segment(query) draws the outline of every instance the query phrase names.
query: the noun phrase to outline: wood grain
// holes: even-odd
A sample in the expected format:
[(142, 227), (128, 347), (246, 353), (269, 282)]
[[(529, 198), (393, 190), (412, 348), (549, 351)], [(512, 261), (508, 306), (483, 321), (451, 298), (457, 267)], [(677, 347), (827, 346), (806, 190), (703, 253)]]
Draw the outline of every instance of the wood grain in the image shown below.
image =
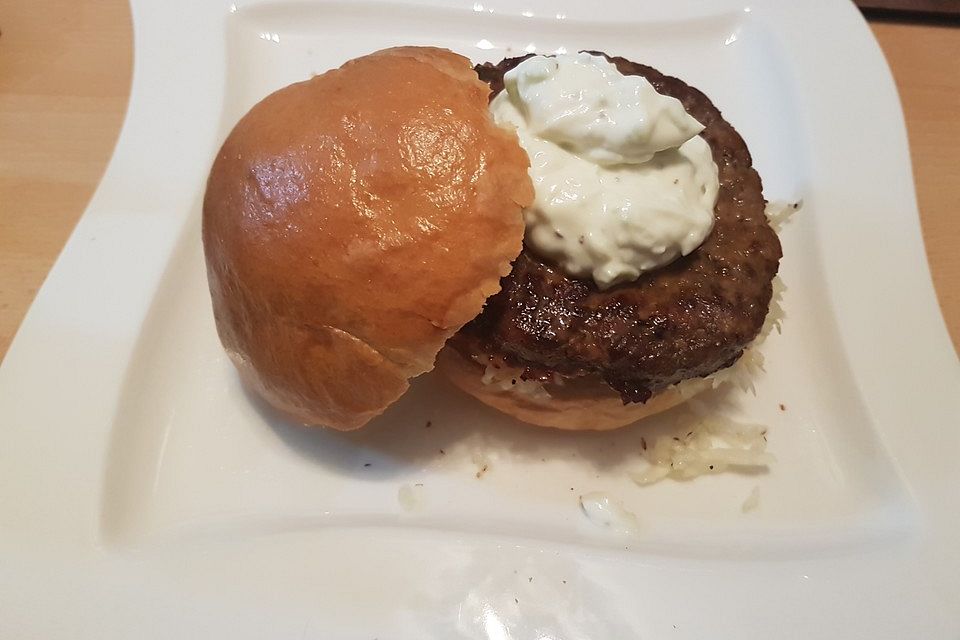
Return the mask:
[(5, 352), (36, 293), (87, 204), (106, 166), (121, 126), (129, 92), (132, 64), (132, 26), (128, 4), (117, 0), (0, 0), (0, 358)]
[[(0, 0), (0, 356), (5, 353), (22, 318), (91, 196), (111, 154), (126, 107), (132, 67), (132, 29), (129, 8), (123, 0)], [(907, 122), (925, 242), (935, 285), (955, 346), (960, 346), (960, 229), (960, 64), (960, 27), (879, 22), (871, 25), (887, 56), (899, 88)]]
[(928, 260), (941, 308), (956, 351), (960, 353), (960, 62), (960, 27), (954, 25), (902, 24), (883, 21), (870, 24), (884, 52), (898, 87), (907, 126), (922, 229)]

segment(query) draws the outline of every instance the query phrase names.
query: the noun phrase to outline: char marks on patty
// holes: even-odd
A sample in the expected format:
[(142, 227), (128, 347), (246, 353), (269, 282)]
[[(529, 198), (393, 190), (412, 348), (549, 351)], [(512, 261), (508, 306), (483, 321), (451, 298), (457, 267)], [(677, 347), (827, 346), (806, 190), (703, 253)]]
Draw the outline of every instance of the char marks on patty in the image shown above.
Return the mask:
[[(488, 355), (527, 369), (526, 377), (550, 379), (556, 374), (569, 378), (599, 376), (622, 395), (624, 402), (644, 402), (654, 393), (685, 379), (705, 376), (734, 363), (760, 330), (768, 310), (774, 277), (782, 254), (779, 240), (767, 221), (761, 182), (744, 141), (705, 95), (676, 78), (619, 57), (608, 57), (623, 74), (644, 76), (660, 93), (679, 99), (690, 114), (706, 126), (701, 134), (710, 146), (719, 171), (720, 184), (713, 231), (698, 249), (665, 267), (644, 274), (637, 280), (600, 292), (591, 280), (571, 278), (524, 247), (510, 274), (501, 280), (502, 290), (488, 300), (483, 312), (452, 339), (451, 343), (463, 356)], [(503, 75), (529, 56), (525, 56), (477, 66), (479, 77), (491, 86), (491, 98), (503, 89)]]

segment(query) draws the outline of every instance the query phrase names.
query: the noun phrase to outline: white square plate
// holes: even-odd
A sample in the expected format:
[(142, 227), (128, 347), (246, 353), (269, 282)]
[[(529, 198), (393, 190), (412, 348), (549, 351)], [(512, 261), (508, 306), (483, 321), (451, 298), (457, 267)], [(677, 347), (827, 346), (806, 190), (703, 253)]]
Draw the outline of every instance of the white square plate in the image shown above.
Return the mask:
[[(577, 3), (424, 3), (150, 2), (135, 2), (135, 73), (127, 121), (104, 181), (40, 294), (0, 371), (0, 637), (91, 637), (542, 638), (955, 637), (960, 630), (960, 525), (954, 489), (960, 482), (960, 371), (938, 314), (923, 255), (899, 102), (879, 51), (853, 5), (779, 2)], [(714, 391), (705, 401), (716, 412), (769, 425), (770, 448), (779, 460), (767, 475), (724, 475), (640, 488), (626, 475), (640, 464), (640, 440), (685, 419), (678, 410), (637, 428), (604, 434), (571, 434), (521, 427), (464, 397), (433, 376), (423, 376), (400, 402), (362, 431), (348, 434), (298, 428), (279, 422), (243, 392), (215, 336), (199, 240), (199, 206), (209, 162), (227, 131), (248, 108), (270, 91), (371, 51), (399, 44), (438, 44), (484, 62), (527, 51), (598, 49), (650, 64), (707, 92), (749, 144), (769, 199), (804, 198), (805, 206), (783, 233), (787, 321), (764, 346), (768, 364), (754, 394)], [(596, 528), (579, 512), (579, 495), (601, 490), (638, 515), (640, 530), (629, 536)], [(739, 507), (756, 485), (761, 507), (745, 515)]]

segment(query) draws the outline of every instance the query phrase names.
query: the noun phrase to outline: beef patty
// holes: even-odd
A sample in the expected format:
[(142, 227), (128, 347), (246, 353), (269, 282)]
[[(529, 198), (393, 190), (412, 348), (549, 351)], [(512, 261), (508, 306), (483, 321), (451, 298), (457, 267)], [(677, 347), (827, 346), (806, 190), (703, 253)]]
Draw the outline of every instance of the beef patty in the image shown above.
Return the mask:
[[(592, 280), (572, 278), (525, 247), (514, 263), (511, 273), (501, 280), (502, 290), (489, 299), (482, 313), (455, 336), (449, 343), (464, 356), (486, 355), (526, 369), (523, 377), (548, 379), (557, 374), (566, 378), (599, 377), (620, 393), (625, 402), (644, 402), (654, 393), (685, 379), (705, 376), (734, 363), (762, 328), (772, 293), (771, 285), (782, 255), (779, 240), (767, 221), (761, 182), (744, 141), (705, 95), (678, 79), (623, 58), (606, 56), (623, 74), (644, 76), (660, 93), (679, 99), (688, 113), (706, 126), (701, 135), (708, 142), (719, 171), (719, 189), (713, 231), (698, 249), (668, 265), (641, 275), (639, 279), (600, 292)], [(529, 56), (476, 66), (479, 77), (491, 86), (491, 98), (503, 89), (503, 75)]]

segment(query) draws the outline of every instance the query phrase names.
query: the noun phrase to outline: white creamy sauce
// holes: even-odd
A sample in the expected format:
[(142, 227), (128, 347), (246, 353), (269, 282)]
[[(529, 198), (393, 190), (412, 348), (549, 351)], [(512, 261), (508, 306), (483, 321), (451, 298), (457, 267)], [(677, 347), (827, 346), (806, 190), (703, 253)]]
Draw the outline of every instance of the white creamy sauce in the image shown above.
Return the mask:
[(600, 528), (607, 529), (623, 534), (636, 534), (639, 528), (639, 523), (635, 514), (624, 508), (622, 504), (599, 492), (593, 492), (580, 496), (581, 509), (590, 522)]
[(535, 189), (535, 203), (524, 212), (528, 245), (575, 277), (592, 277), (600, 288), (636, 279), (642, 273), (664, 265), (696, 249), (711, 232), (718, 185), (717, 168), (708, 145), (698, 134), (704, 126), (687, 114), (678, 100), (660, 94), (641, 76), (625, 76), (603, 57), (583, 53), (549, 58), (538, 56), (530, 58), (505, 75), (505, 88), (490, 105), (496, 123), (514, 128), (531, 161), (530, 175)]

